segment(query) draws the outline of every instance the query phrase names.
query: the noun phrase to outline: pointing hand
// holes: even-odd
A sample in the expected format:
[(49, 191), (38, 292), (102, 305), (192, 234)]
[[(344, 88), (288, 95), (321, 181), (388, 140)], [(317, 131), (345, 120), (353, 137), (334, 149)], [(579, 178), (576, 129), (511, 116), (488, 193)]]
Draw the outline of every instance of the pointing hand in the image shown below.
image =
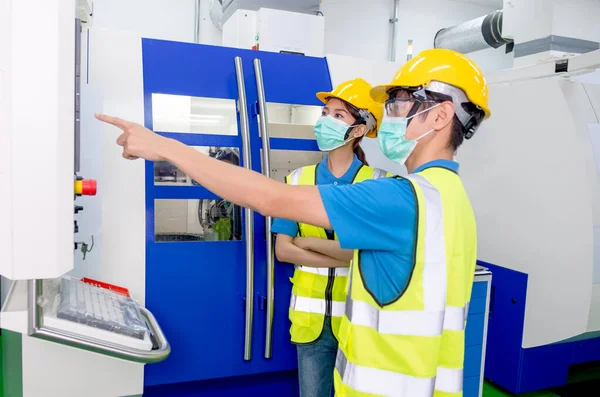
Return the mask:
[(159, 154), (164, 151), (165, 146), (169, 144), (171, 140), (160, 136), (152, 131), (139, 124), (128, 121), (115, 117), (100, 114), (96, 114), (96, 119), (112, 125), (120, 129), (122, 133), (117, 140), (117, 144), (123, 147), (123, 157), (129, 160), (134, 160), (140, 158), (152, 161), (164, 161), (165, 159)]

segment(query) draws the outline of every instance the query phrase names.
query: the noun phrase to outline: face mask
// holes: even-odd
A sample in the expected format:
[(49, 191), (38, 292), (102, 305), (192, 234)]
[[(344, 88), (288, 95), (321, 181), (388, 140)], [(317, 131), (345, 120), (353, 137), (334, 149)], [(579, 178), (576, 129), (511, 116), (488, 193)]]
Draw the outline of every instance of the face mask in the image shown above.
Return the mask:
[(328, 152), (345, 145), (346, 144), (355, 138), (344, 139), (348, 129), (352, 127), (348, 124), (331, 116), (322, 116), (317, 122), (314, 128), (314, 133), (318, 144), (319, 150)]
[(405, 137), (409, 119), (426, 112), (438, 106), (433, 107), (417, 113), (410, 117), (394, 117), (384, 116), (378, 132), (378, 139), (379, 145), (384, 155), (395, 162), (403, 164), (414, 150), (419, 140), (434, 131), (433, 128), (414, 140), (407, 140)]

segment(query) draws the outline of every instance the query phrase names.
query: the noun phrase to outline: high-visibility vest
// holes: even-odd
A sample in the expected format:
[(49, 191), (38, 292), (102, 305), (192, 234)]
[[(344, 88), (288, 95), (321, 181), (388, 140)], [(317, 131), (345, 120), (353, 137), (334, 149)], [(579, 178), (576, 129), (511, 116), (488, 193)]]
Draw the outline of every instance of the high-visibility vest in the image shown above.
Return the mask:
[[(290, 333), (292, 342), (299, 344), (310, 343), (316, 340), (321, 334), (323, 327), (325, 316), (331, 316), (333, 335), (337, 332), (345, 307), (346, 287), (349, 268), (319, 268), (303, 266), (295, 263), (295, 271), (291, 281), (293, 285), (289, 313), (291, 324)], [(299, 168), (286, 177), (286, 183), (294, 185), (315, 185), (318, 164)], [(306, 237), (317, 237), (325, 239), (338, 239), (334, 232), (328, 235), (325, 229), (307, 224), (298, 222), (299, 236)], [(370, 179), (374, 179), (392, 175), (364, 165), (359, 168), (351, 183), (355, 183)]]
[(416, 233), (417, 238), (413, 270), (408, 284), (395, 301), (382, 307), (367, 290), (360, 275), (360, 252), (356, 250), (349, 278), (346, 308), (338, 333), (339, 347), (334, 375), (336, 397), (373, 397), (377, 396), (396, 397), (462, 397), (464, 349), (464, 333), (476, 261), (476, 229), (474, 213), (459, 176), (451, 170), (439, 167), (432, 167), (406, 177), (413, 188), (418, 206)]

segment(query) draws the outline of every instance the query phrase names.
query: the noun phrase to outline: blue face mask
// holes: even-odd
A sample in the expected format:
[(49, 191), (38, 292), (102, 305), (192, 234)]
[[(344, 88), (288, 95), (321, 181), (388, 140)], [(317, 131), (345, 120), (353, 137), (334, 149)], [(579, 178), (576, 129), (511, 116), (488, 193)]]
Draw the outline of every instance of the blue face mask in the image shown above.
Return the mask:
[(380, 148), (385, 156), (397, 163), (404, 164), (407, 159), (416, 147), (418, 141), (435, 130), (432, 129), (414, 140), (407, 140), (405, 136), (408, 124), (408, 120), (418, 115), (426, 112), (439, 105), (433, 107), (417, 113), (410, 117), (396, 117), (384, 116), (378, 132), (378, 140)]
[(344, 139), (351, 126), (348, 124), (331, 116), (321, 116), (318, 120), (314, 128), (314, 132), (319, 149), (319, 150), (328, 152), (345, 145), (346, 144), (354, 139), (354, 137), (348, 139)]

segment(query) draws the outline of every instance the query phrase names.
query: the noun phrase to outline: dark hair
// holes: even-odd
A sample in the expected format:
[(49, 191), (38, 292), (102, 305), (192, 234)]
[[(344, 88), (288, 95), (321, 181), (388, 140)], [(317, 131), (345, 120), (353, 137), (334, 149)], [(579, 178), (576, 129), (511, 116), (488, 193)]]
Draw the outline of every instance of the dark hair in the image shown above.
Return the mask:
[[(448, 143), (448, 147), (454, 151), (456, 151), (462, 144), (464, 140), (465, 134), (464, 129), (462, 124), (458, 118), (455, 113), (451, 122), (451, 130), (450, 137)], [(434, 92), (427, 91), (427, 97), (433, 100), (438, 103), (444, 102), (449, 100), (448, 96)], [(423, 110), (433, 107), (436, 103), (428, 102), (424, 102), (423, 105)], [(427, 113), (423, 113), (419, 115), (420, 120), (425, 120), (427, 117)]]
[[(360, 145), (360, 143), (363, 139), (364, 135), (354, 140), (353, 145), (353, 149), (354, 153), (361, 162), (365, 165), (369, 165), (367, 161), (366, 156), (363, 150)], [(366, 125), (366, 121), (361, 122), (362, 118), (357, 108), (351, 104), (345, 101), (341, 101), (346, 109), (354, 119), (360, 122), (355, 125)]]

